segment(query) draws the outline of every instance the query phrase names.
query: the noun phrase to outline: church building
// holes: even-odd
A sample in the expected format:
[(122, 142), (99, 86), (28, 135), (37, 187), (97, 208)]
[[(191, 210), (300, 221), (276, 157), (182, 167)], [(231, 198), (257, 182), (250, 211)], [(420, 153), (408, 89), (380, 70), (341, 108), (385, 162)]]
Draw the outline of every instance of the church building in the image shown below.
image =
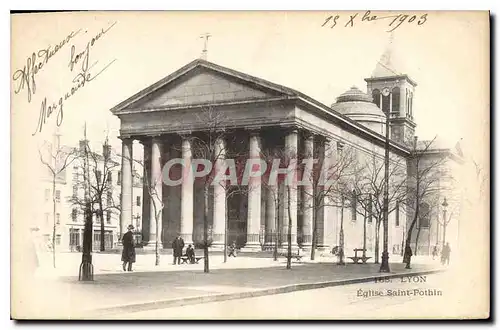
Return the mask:
[[(159, 203), (153, 203), (146, 183), (143, 188), (142, 223), (144, 245), (152, 245), (158, 239), (167, 249), (177, 234), (181, 235), (186, 243), (200, 244), (203, 240), (204, 212), (205, 201), (203, 186), (195, 182), (184, 181), (179, 186), (169, 186), (162, 183), (163, 165), (171, 159), (180, 158), (188, 162), (200, 155), (195, 145), (214, 124), (199, 114), (209, 109), (225, 120), (217, 123), (228, 133), (214, 143), (225, 154), (246, 154), (249, 158), (278, 149), (314, 154), (321, 158), (330, 157), (333, 163), (346, 148), (355, 149), (359, 157), (373, 157), (384, 161), (386, 116), (389, 116), (390, 134), (389, 150), (391, 162), (402, 164), (404, 173), (410, 168), (412, 149), (415, 142), (415, 123), (413, 100), (417, 83), (408, 76), (393, 69), (388, 54), (384, 54), (370, 77), (365, 79), (367, 93), (356, 87), (349, 88), (328, 106), (298, 91), (201, 59), (195, 60), (110, 109), (121, 121), (120, 137), (122, 141), (121, 188), (121, 232), (134, 221), (132, 173), (134, 166), (131, 159), (141, 156), (145, 164), (144, 175), (155, 188), (155, 198), (162, 199), (161, 221), (154, 221)], [(307, 249), (312, 246), (314, 211), (304, 203), (304, 193), (299, 189), (290, 189), (292, 204), (277, 207), (271, 191), (262, 187), (238, 194), (214, 185), (208, 201), (208, 224), (213, 248), (223, 246), (225, 233), (243, 249), (254, 250), (264, 249), (272, 244), (276, 233), (287, 233), (290, 215), (293, 244)], [(343, 207), (326, 205), (316, 220), (317, 248), (327, 250), (340, 245), (340, 227), (343, 231), (346, 256), (350, 255), (353, 249), (365, 246), (373, 256), (375, 240), (375, 222), (356, 213), (356, 202)], [(419, 222), (415, 228), (419, 233), (419, 250), (426, 255), (435, 244), (441, 244), (439, 225), (442, 196), (437, 196), (425, 221)], [(389, 253), (400, 254), (412, 217), (410, 212), (402, 207), (397, 207), (389, 214)], [(133, 155), (133, 141), (139, 141), (144, 147), (144, 155)], [(456, 155), (453, 150), (441, 147), (428, 154)]]

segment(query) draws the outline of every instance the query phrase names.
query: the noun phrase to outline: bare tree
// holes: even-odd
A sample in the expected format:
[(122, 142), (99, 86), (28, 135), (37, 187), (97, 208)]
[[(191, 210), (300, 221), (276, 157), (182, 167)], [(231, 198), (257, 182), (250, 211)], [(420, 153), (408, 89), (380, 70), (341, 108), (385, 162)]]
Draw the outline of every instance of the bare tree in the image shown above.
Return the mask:
[(56, 208), (58, 201), (62, 197), (56, 195), (56, 185), (57, 181), (60, 177), (65, 175), (67, 167), (75, 160), (76, 150), (72, 148), (65, 148), (60, 146), (58, 141), (53, 144), (45, 141), (39, 150), (39, 157), (41, 162), (49, 172), (52, 184), (53, 221), (52, 236), (52, 241), (53, 267), (56, 268), (56, 233), (57, 229)]
[[(422, 202), (431, 203), (437, 207), (439, 193), (444, 191), (440, 185), (440, 181), (443, 176), (442, 166), (447, 162), (447, 155), (442, 153), (433, 155), (428, 154), (436, 138), (429, 141), (422, 141), (422, 147), (419, 149), (417, 138), (414, 141), (409, 161), (408, 181), (407, 195), (404, 201), (407, 210), (411, 211), (412, 215), (412, 220), (407, 230), (405, 248), (411, 246), (412, 234), (419, 218), (426, 217), (431, 208), (424, 210), (425, 214), (421, 212)], [(420, 234), (417, 231), (417, 236)], [(420, 225), (418, 230), (420, 232)]]
[[(84, 213), (88, 202), (90, 203), (92, 215), (96, 215), (100, 222), (101, 237), (100, 246), (100, 251), (105, 251), (105, 221), (104, 216), (108, 211), (119, 210), (119, 206), (115, 204), (112, 195), (113, 191), (112, 182), (112, 173), (120, 164), (112, 159), (112, 152), (111, 147), (108, 142), (107, 136), (102, 146), (102, 154), (92, 150), (86, 138), (80, 142), (81, 144), (78, 156), (78, 171), (84, 173), (83, 178), (78, 175), (73, 187), (75, 189), (68, 201), (74, 206), (78, 206)], [(87, 193), (83, 197), (77, 193), (82, 189)]]
[[(225, 149), (220, 145), (226, 140), (227, 134), (227, 130), (233, 127), (232, 122), (228, 120), (224, 113), (213, 107), (204, 107), (197, 117), (199, 124), (203, 124), (204, 129), (196, 135), (191, 136), (192, 152), (195, 158), (204, 160), (205, 164), (195, 164), (197, 165), (210, 166), (211, 168), (203, 168), (202, 172), (208, 170), (203, 176), (195, 178), (203, 185), (204, 200), (203, 221), (204, 226), (203, 231), (204, 272), (209, 274), (209, 259), (208, 248), (210, 244), (208, 236), (208, 229), (209, 207), (210, 195), (213, 194), (212, 183), (216, 172), (212, 164), (216, 164), (225, 159)], [(184, 180), (189, 179), (189, 174), (187, 178), (183, 178)]]
[[(384, 177), (384, 163), (377, 155), (373, 155), (363, 161), (361, 159), (354, 172), (352, 180), (344, 187), (351, 190), (345, 193), (348, 197), (352, 211), (375, 219), (375, 263), (379, 263), (380, 239), (380, 226), (383, 222), (384, 218), (384, 190), (385, 186)], [(388, 179), (389, 183), (388, 210), (388, 214), (392, 213), (397, 207), (397, 202), (403, 199), (406, 195), (406, 164), (405, 159), (393, 157), (390, 162)]]
[(343, 148), (337, 152), (337, 148), (326, 143), (322, 148), (322, 154), (318, 158), (314, 167), (311, 162), (313, 155), (308, 154), (304, 154), (301, 168), (302, 176), (302, 180), (308, 189), (303, 189), (303, 206), (304, 210), (311, 209), (313, 214), (311, 249), (311, 260), (314, 260), (318, 242), (318, 225), (320, 214), (327, 206), (337, 207), (341, 206), (342, 202), (340, 191), (342, 186), (336, 183), (346, 181), (353, 175), (354, 165), (356, 160), (353, 150), (349, 148)]

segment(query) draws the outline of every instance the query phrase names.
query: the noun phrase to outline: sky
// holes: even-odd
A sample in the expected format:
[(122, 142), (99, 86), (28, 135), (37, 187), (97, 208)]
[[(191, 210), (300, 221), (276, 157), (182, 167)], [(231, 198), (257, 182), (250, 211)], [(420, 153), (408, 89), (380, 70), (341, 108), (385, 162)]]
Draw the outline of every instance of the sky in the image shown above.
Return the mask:
[[(339, 95), (354, 85), (366, 91), (365, 78), (369, 77), (389, 42), (391, 18), (362, 21), (365, 12), (357, 12), (352, 26), (347, 22), (355, 12), (152, 12), (61, 13), (21, 15), (12, 19), (12, 64), (11, 89), (13, 140), (17, 141), (27, 155), (32, 154), (43, 141), (52, 139), (57, 125), (57, 110), (47, 119), (42, 131), (35, 134), (43, 101), (47, 98), (47, 105), (57, 101), (74, 86), (72, 81), (84, 61), (80, 58), (71, 70), (70, 61), (89, 44), (89, 64), (97, 62), (88, 72), (94, 75), (109, 64), (107, 68), (64, 102), (62, 121), (59, 128), (62, 143), (76, 145), (83, 135), (83, 128), (86, 122), (88, 139), (98, 149), (107, 134), (114, 147), (120, 150), (119, 119), (108, 111), (115, 105), (200, 56), (203, 45), (201, 35), (208, 32), (212, 35), (208, 42), (208, 61), (296, 89), (327, 105), (331, 105)], [(419, 139), (431, 139), (437, 134), (439, 139), (450, 145), (463, 138), (473, 147), (484, 137), (480, 133), (488, 121), (489, 75), (489, 52), (487, 16), (479, 13), (413, 12), (394, 30), (392, 62), (397, 70), (410, 76), (417, 84), (413, 106)], [(13, 80), (16, 70), (23, 69), (32, 53), (60, 44), (69, 34), (69, 39), (43, 66), (36, 75), (36, 92), (27, 100), (27, 88), (19, 89), (21, 79)], [(397, 16), (410, 13), (389, 12), (372, 12), (369, 17)], [(337, 16), (336, 26), (322, 26), (328, 16)], [(108, 30), (92, 43), (92, 39), (103, 30)], [(70, 52), (74, 44), (73, 58)], [(410, 22), (411, 15), (417, 16)]]

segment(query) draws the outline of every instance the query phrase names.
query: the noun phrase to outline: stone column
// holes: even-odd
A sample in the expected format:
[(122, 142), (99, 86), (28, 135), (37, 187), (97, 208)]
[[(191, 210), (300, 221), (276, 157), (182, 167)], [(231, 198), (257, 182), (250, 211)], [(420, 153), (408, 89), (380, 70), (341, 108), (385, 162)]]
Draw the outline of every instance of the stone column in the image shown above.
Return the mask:
[[(225, 184), (227, 182), (222, 181), (218, 182), (214, 182), (213, 191), (214, 191), (213, 218), (213, 239), (212, 248), (217, 249), (223, 248), (224, 246), (226, 232), (225, 228), (226, 218), (226, 189)], [(225, 147), (225, 141), (221, 138), (217, 138), (215, 146), (215, 153), (218, 158), (215, 164), (215, 176), (217, 176), (220, 171), (224, 171), (225, 165), (225, 156), (226, 152)]]
[[(291, 225), (291, 241), (293, 250), (297, 248), (297, 183), (295, 171), (291, 171), (287, 173), (288, 178), (284, 182), (284, 189), (283, 200), (284, 208), (282, 229), (281, 233), (283, 238), (282, 241), (283, 245), (288, 246), (287, 240), (289, 221), (289, 201), (290, 203)], [(287, 159), (288, 165), (297, 162), (298, 140), (298, 133), (297, 129), (291, 129), (285, 138), (285, 152)], [(289, 200), (288, 194), (290, 194), (290, 202)]]
[(337, 238), (338, 238), (337, 221), (337, 213), (331, 199), (333, 187), (328, 184), (327, 180), (332, 178), (335, 183), (333, 175), (334, 175), (337, 147), (336, 143), (328, 138), (325, 138), (320, 152), (320, 156), (323, 160), (323, 171), (325, 171), (325, 179), (324, 186), (320, 188), (326, 190), (324, 197), (322, 202), (323, 206), (320, 218), (318, 220), (318, 233), (317, 231), (318, 240), (317, 245), (319, 250), (324, 250), (328, 249), (333, 245), (338, 245)]
[[(162, 188), (162, 152), (161, 154), (162, 146), (162, 142), (159, 137), (153, 137), (151, 145), (151, 165), (149, 186), (150, 184), (152, 194), (150, 202), (150, 220), (149, 227), (150, 239), (148, 240), (153, 247), (157, 239), (158, 240), (158, 244), (161, 248), (162, 211), (161, 204), (163, 199)], [(158, 229), (157, 226), (157, 215), (158, 217)]]
[[(251, 249), (260, 249), (260, 243), (259, 238), (261, 219), (261, 176), (256, 177), (250, 177), (248, 184), (248, 205), (247, 228), (247, 241), (245, 247)], [(249, 159), (254, 159), (252, 160), (260, 159), (261, 145), (260, 136), (259, 138), (258, 132), (251, 132), (249, 144)]]
[[(304, 249), (310, 249), (312, 245), (313, 226), (314, 212), (313, 206), (314, 202), (314, 196), (313, 183), (314, 177), (313, 168), (311, 168), (311, 173), (304, 173), (302, 180), (305, 184), (302, 186), (303, 206), (303, 221), (302, 225), (303, 245)], [(306, 159), (313, 159), (314, 151), (314, 136), (309, 133), (305, 136), (304, 147), (304, 155)]]
[(151, 219), (150, 216), (150, 204), (149, 183), (151, 179), (150, 177), (151, 159), (151, 140), (142, 140), (144, 157), (143, 176), (143, 183), (142, 206), (142, 240), (144, 244), (148, 244), (150, 237), (150, 230), (149, 228)]
[(122, 141), (122, 153), (121, 176), (121, 202), (120, 225), (120, 240), (127, 231), (128, 225), (133, 224), (133, 184), (132, 180), (133, 144), (133, 139), (124, 138)]
[(192, 157), (191, 142), (188, 137), (182, 137), (182, 154), (183, 164), (182, 173), (181, 202), (181, 216), (180, 233), (186, 245), (193, 243), (193, 206), (194, 186), (192, 171), (191, 167)]

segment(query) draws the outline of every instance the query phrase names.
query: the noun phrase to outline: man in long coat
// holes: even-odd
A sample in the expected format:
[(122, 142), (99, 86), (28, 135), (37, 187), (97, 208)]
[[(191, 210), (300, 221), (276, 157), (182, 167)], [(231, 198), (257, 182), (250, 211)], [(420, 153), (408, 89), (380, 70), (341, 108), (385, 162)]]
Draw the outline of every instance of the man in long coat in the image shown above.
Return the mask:
[[(126, 271), (132, 271), (132, 263), (135, 263), (136, 259), (135, 249), (133, 235), (132, 230), (134, 229), (133, 225), (129, 225), (127, 233), (125, 233), (122, 239), (123, 250), (122, 253), (123, 270)], [(128, 263), (128, 267), (126, 269), (126, 267)]]
[(175, 265), (177, 260), (177, 264), (180, 264), (180, 260), (184, 246), (184, 242), (181, 236), (179, 234), (175, 239), (172, 244), (173, 254), (174, 259), (173, 264)]
[(404, 252), (403, 263), (406, 263), (406, 269), (411, 269), (410, 264), (411, 262), (412, 252), (411, 248), (408, 244), (405, 248)]

